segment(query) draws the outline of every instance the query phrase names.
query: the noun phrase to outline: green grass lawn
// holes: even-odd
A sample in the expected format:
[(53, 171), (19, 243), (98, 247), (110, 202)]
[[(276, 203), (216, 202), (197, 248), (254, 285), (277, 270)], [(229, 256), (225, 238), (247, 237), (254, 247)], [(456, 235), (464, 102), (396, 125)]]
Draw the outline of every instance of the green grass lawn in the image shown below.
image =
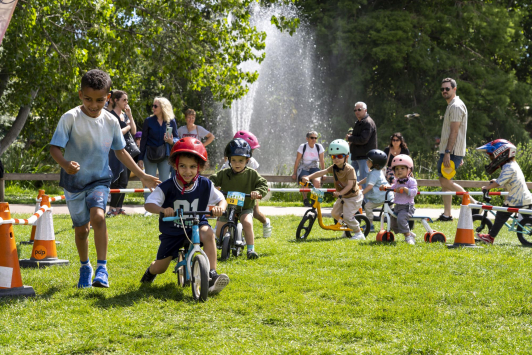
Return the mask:
[[(366, 241), (358, 242), (340, 238), (340, 233), (321, 230), (316, 224), (307, 241), (295, 242), (295, 231), (301, 218), (292, 216), (270, 217), (275, 230), (271, 239), (263, 239), (260, 226), (256, 222), (258, 260), (234, 259), (219, 263), (218, 270), (229, 275), (231, 282), (223, 292), (204, 303), (193, 302), (190, 288), (180, 288), (172, 271), (158, 276), (152, 285), (142, 286), (138, 281), (154, 257), (158, 246), (157, 218), (137, 216), (124, 216), (108, 219), (110, 289), (76, 289), (79, 265), (70, 218), (65, 215), (55, 215), (54, 220), (59, 258), (71, 260), (70, 266), (34, 270), (22, 269), (23, 283), (36, 289), (37, 297), (28, 299), (0, 299), (0, 354), (129, 354), (208, 353), (233, 354), (246, 353), (339, 354), (503, 354), (530, 353), (532, 294), (530, 278), (531, 250), (521, 247), (515, 235), (503, 230), (495, 245), (478, 249), (448, 250), (443, 244), (426, 244), (422, 242), (423, 228), (416, 223), (417, 245), (411, 246), (401, 241), (391, 244), (377, 244), (373, 233)], [(453, 240), (457, 224), (453, 222), (432, 225)], [(26, 226), (14, 226), (16, 241), (28, 240), (31, 228)], [(20, 245), (20, 258), (29, 258), (32, 246)], [(96, 257), (92, 241), (90, 258), (95, 266)]]

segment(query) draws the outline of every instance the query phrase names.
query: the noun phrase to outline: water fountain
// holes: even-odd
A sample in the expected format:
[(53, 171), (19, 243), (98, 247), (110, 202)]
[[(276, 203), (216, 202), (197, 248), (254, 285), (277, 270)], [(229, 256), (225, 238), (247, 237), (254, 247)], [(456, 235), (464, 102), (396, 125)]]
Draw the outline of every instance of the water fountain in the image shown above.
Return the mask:
[[(250, 86), (246, 96), (234, 102), (230, 109), (223, 110), (222, 116), (230, 117), (231, 131), (218, 129), (215, 135), (225, 145), (238, 130), (249, 130), (258, 137), (261, 147), (254, 155), (261, 165), (260, 173), (268, 174), (280, 172), (287, 175), (292, 170), (298, 146), (306, 141), (305, 134), (314, 128), (320, 135), (320, 142), (329, 141), (332, 135), (328, 108), (323, 81), (325, 71), (316, 57), (314, 39), (311, 30), (303, 22), (293, 36), (279, 31), (270, 21), (272, 14), (290, 16), (295, 16), (295, 10), (284, 7), (273, 7), (266, 9), (257, 9), (252, 16), (252, 22), (258, 30), (266, 32), (266, 58), (262, 63), (248, 62), (242, 64), (242, 69), (248, 71), (258, 70), (259, 79)], [(228, 122), (222, 118), (221, 122)]]

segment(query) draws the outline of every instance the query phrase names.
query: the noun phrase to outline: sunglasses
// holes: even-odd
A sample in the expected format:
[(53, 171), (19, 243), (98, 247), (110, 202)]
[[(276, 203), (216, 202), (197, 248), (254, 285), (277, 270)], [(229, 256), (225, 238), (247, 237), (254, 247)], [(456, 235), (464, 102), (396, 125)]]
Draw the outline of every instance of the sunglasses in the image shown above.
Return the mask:
[(358, 112), (365, 110), (362, 108), (357, 108), (359, 109), (354, 109), (355, 113), (357, 111), (360, 111)]
[(398, 139), (392, 139), (392, 142), (399, 142), (402, 140)]
[(331, 158), (334, 159), (342, 159), (346, 157), (346, 154), (338, 154), (336, 155), (331, 155)]
[(309, 137), (309, 139), (315, 140), (318, 138), (316, 137)]
[(441, 92), (447, 91), (447, 92), (451, 90), (451, 88), (449, 87), (442, 87), (440, 88)]
[(158, 108), (158, 105), (154, 105), (156, 104), (152, 105), (152, 108)]

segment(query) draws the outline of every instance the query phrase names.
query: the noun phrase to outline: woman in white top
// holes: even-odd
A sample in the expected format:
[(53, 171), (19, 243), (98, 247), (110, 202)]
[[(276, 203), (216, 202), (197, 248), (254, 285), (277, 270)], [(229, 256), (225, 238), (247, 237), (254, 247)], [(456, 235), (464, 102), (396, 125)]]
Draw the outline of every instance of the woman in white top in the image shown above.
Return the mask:
[[(306, 134), (307, 143), (301, 144), (298, 149), (292, 177), (293, 180), (301, 181), (302, 177), (307, 176), (315, 172), (325, 169), (324, 158), (324, 153), (325, 151), (322, 145), (317, 142), (318, 135), (316, 131), (311, 131)], [(312, 180), (313, 185), (318, 188), (321, 186), (321, 181), (319, 177)], [(310, 207), (311, 205), (307, 198), (307, 193), (303, 192), (304, 205)]]
[(205, 142), (203, 142), (204, 146), (208, 146), (215, 138), (213, 134), (202, 127), (194, 124), (196, 116), (196, 112), (192, 109), (188, 109), (185, 113), (185, 117), (187, 124), (184, 126), (179, 127), (177, 131), (180, 139), (186, 137), (192, 137), (202, 141), (203, 138), (207, 138)]

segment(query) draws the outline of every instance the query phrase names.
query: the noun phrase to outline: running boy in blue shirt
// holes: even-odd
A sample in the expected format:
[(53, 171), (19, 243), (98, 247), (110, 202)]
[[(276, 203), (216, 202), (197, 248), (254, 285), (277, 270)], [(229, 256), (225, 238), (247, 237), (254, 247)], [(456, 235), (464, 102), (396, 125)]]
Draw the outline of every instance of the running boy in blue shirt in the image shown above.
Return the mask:
[[(75, 230), (75, 240), (81, 264), (78, 288), (97, 287), (109, 287), (107, 265), (108, 236), (105, 219), (105, 212), (112, 176), (108, 161), (109, 150), (113, 149), (118, 159), (141, 179), (144, 185), (154, 189), (160, 181), (155, 177), (145, 174), (135, 163), (131, 157), (125, 150), (125, 142), (117, 119), (103, 108), (110, 95), (109, 91), (112, 83), (108, 74), (98, 69), (94, 69), (87, 72), (81, 79), (81, 88), (78, 93), (82, 105), (70, 110), (61, 117), (50, 144), (50, 154), (61, 167), (60, 186), (64, 188), (66, 201)], [(97, 258), (97, 267), (94, 281), (92, 281), (93, 269), (89, 260), (89, 221), (93, 228)], [(64, 155), (60, 148), (64, 149)]]
[[(176, 171), (175, 176), (165, 181), (150, 194), (146, 201), (145, 210), (155, 214), (164, 213), (164, 217), (173, 217), (176, 210), (180, 208), (186, 211), (206, 211), (209, 205), (217, 205), (212, 208), (212, 215), (218, 217), (224, 213), (227, 204), (222, 193), (216, 189), (210, 180), (200, 175), (207, 162), (207, 153), (203, 144), (198, 139), (189, 137), (179, 139), (172, 149), (169, 159), (169, 163)], [(192, 237), (192, 227), (186, 226), (186, 233), (180, 221), (166, 222), (159, 216), (160, 244), (156, 259), (148, 268), (141, 279), (142, 283), (151, 283), (157, 275), (165, 272), (173, 259), (177, 258), (179, 250), (184, 244), (188, 237)], [(211, 269), (209, 273), (209, 293), (217, 295), (229, 282), (228, 276), (224, 274), (218, 275), (216, 271), (217, 261), (217, 250), (213, 231), (205, 216), (201, 216), (199, 226), (200, 239), (204, 250), (208, 258)]]

